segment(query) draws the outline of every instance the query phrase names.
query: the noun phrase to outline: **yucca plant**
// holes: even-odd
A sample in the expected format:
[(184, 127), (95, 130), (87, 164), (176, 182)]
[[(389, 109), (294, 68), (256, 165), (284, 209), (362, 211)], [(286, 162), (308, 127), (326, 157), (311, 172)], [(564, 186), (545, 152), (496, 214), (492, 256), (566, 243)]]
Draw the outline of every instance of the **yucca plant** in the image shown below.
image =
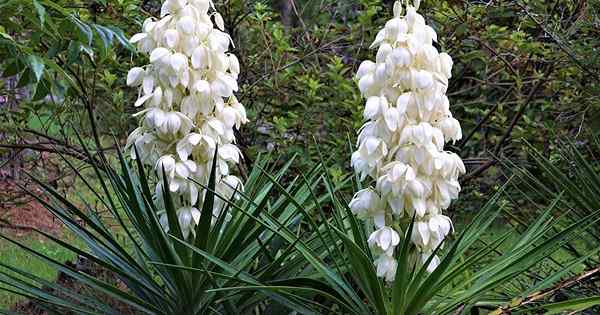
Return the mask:
[(439, 266), (431, 273), (426, 270), (429, 262), (421, 263), (415, 258), (416, 250), (410, 241), (413, 225), (402, 235), (397, 256), (398, 267), (394, 283), (387, 284), (378, 277), (367, 241), (367, 227), (357, 220), (343, 199), (336, 192), (330, 179), (324, 175), (324, 181), (333, 209), (319, 209), (330, 214), (323, 225), (314, 225), (312, 231), (322, 236), (323, 242), (309, 242), (305, 235), (299, 235), (269, 217), (256, 218), (257, 221), (273, 230), (300, 254), (312, 267), (302, 270), (302, 277), (319, 281), (293, 283), (289, 286), (259, 286), (251, 285), (217, 289), (213, 291), (271, 290), (279, 293), (286, 291), (309, 299), (304, 307), (312, 313), (371, 314), (457, 314), (468, 313), (477, 314), (480, 309), (500, 313), (512, 311), (531, 312), (543, 310), (555, 312), (581, 310), (600, 303), (600, 298), (595, 296), (557, 303), (550, 303), (546, 300), (536, 300), (521, 304), (517, 303), (524, 298), (559, 282), (561, 278), (590, 258), (593, 253), (564, 262), (561, 267), (541, 279), (531, 272), (552, 260), (552, 256), (586, 229), (596, 224), (600, 218), (600, 211), (594, 211), (567, 226), (561, 227), (560, 220), (551, 217), (561, 198), (555, 199), (535, 221), (530, 223), (527, 229), (520, 231), (511, 229), (487, 242), (481, 239), (503, 211), (501, 196), (505, 193), (504, 189), (495, 195), (469, 224), (434, 252), (442, 256)]
[[(63, 159), (79, 176), (80, 180), (110, 214), (104, 217), (83, 201), (77, 204), (46, 184), (31, 176), (43, 189), (51, 201), (24, 188), (62, 222), (67, 230), (85, 245), (79, 247), (42, 231), (37, 233), (114, 275), (123, 285), (97, 278), (76, 269), (70, 263), (61, 263), (5, 235), (0, 236), (86, 287), (95, 293), (74, 292), (60, 284), (44, 280), (15, 266), (0, 262), (0, 288), (39, 302), (41, 308), (51, 311), (69, 310), (78, 313), (117, 313), (106, 300), (110, 299), (125, 305), (135, 313), (160, 314), (249, 313), (260, 309), (282, 307), (304, 310), (304, 299), (284, 291), (262, 290), (262, 294), (247, 291), (232, 295), (213, 290), (242, 284), (258, 286), (288, 283), (293, 276), (296, 267), (303, 267), (305, 262), (289, 257), (294, 254), (293, 247), (282, 242), (278, 232), (258, 223), (255, 218), (266, 217), (279, 223), (283, 229), (302, 232), (301, 218), (315, 206), (305, 203), (320, 180), (320, 166), (316, 166), (310, 171), (295, 179), (286, 174), (293, 161), (289, 161), (274, 171), (260, 158), (250, 173), (242, 200), (227, 200), (220, 216), (214, 219), (212, 208), (216, 198), (223, 198), (215, 192), (215, 177), (212, 173), (208, 183), (200, 183), (206, 190), (200, 219), (192, 236), (184, 240), (176, 215), (171, 193), (163, 191), (169, 226), (168, 232), (161, 226), (158, 214), (161, 210), (150, 189), (149, 178), (153, 178), (139, 161), (128, 163), (120, 153), (116, 162), (120, 170), (114, 170), (107, 158), (101, 154), (97, 156), (86, 151), (95, 176), (100, 185), (100, 190), (94, 188), (90, 178), (80, 173), (68, 159)], [(326, 196), (313, 199), (327, 203)], [(285, 185), (280, 183), (284, 177), (291, 184)]]
[[(552, 160), (541, 153), (528, 143), (526, 145), (532, 163), (535, 168), (524, 166), (512, 161), (506, 161), (505, 165), (517, 176), (519, 180), (512, 185), (521, 192), (520, 196), (527, 201), (536, 204), (543, 204), (546, 200), (563, 196), (560, 200), (561, 208), (569, 211), (569, 215), (564, 218), (570, 222), (576, 221), (592, 212), (600, 209), (600, 164), (594, 158), (594, 153), (600, 149), (600, 139), (594, 137), (587, 147), (578, 147), (572, 142), (568, 140), (560, 140), (558, 148), (554, 151)], [(600, 230), (589, 230), (595, 241), (600, 241)], [(557, 163), (562, 163), (565, 167), (559, 167)]]

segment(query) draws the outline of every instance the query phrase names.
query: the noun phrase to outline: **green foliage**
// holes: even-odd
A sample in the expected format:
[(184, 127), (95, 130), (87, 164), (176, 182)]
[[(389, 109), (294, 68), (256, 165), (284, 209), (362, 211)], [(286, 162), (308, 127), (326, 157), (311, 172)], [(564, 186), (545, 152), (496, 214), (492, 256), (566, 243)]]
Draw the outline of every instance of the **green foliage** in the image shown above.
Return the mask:
[[(121, 28), (129, 29), (139, 14), (134, 1), (119, 1), (100, 8), (96, 2), (87, 7), (83, 4), (48, 0), (18, 1), (9, 0), (0, 4), (0, 25), (3, 36), (0, 40), (0, 56), (3, 81), (14, 77), (18, 83), (13, 86), (5, 84), (0, 94), (8, 95), (10, 99), (21, 97), (20, 104), (13, 108), (3, 108), (5, 114), (0, 122), (3, 130), (11, 130), (18, 135), (19, 130), (27, 128), (30, 117), (52, 117), (53, 124), (63, 127), (70, 124), (88, 132), (90, 111), (99, 123), (100, 130), (123, 134), (127, 131), (131, 120), (126, 110), (130, 101), (123, 93), (125, 73), (134, 48)], [(46, 129), (36, 130), (54, 136), (68, 136)], [(116, 21), (112, 16), (119, 17)]]
[[(594, 132), (600, 113), (598, 99), (599, 61), (594, 48), (599, 43), (595, 31), (599, 8), (597, 4), (583, 1), (542, 1), (484, 2), (472, 1), (423, 1), (421, 12), (439, 34), (439, 49), (454, 56), (455, 65), (449, 91), (452, 110), (463, 126), (465, 140), (448, 149), (459, 152), (471, 170), (497, 163), (500, 157), (523, 157), (512, 139), (524, 138), (538, 148), (552, 148), (557, 144), (546, 130), (554, 130), (560, 136), (573, 136), (583, 139)], [(214, 1), (224, 18), (235, 44), (234, 52), (242, 63), (240, 98), (248, 110), (251, 122), (240, 131), (239, 142), (249, 162), (265, 149), (289, 156), (300, 154), (300, 168), (308, 167), (317, 157), (310, 144), (313, 136), (318, 138), (326, 151), (337, 158), (334, 167), (340, 172), (348, 169), (346, 141), (348, 134), (352, 140), (362, 123), (362, 100), (352, 78), (361, 60), (374, 58), (375, 52), (367, 48), (378, 30), (391, 15), (391, 1), (363, 0), (339, 1), (247, 1)], [(159, 0), (133, 0), (74, 2), (44, 0), (22, 1), (11, 0), (3, 3), (0, 15), (0, 68), (6, 77), (17, 76), (17, 86), (24, 86), (29, 98), (2, 118), (2, 127), (17, 138), (31, 116), (50, 116), (56, 125), (74, 124), (83, 133), (89, 133), (89, 110), (93, 111), (100, 137), (113, 134), (123, 138), (136, 122), (131, 117), (135, 91), (124, 86), (125, 72), (137, 63), (126, 39), (140, 30), (143, 19), (157, 15), (160, 7)], [(0, 94), (13, 95), (14, 88), (5, 85)], [(73, 134), (60, 136), (69, 142), (75, 142)], [(491, 171), (492, 180), (499, 173)]]
[[(115, 313), (112, 304), (106, 304), (107, 297), (124, 304), (139, 313), (158, 314), (199, 314), (211, 309), (218, 312), (243, 313), (265, 304), (265, 296), (271, 299), (266, 307), (286, 307), (303, 311), (302, 299), (290, 294), (260, 290), (261, 295), (251, 292), (231, 296), (215, 289), (243, 284), (258, 286), (291, 282), (304, 267), (303, 261), (278, 238), (278, 228), (300, 230), (300, 219), (313, 211), (315, 205), (306, 203), (313, 189), (320, 180), (319, 165), (295, 180), (286, 188), (279, 183), (289, 167), (292, 161), (276, 171), (270, 170), (266, 162), (259, 160), (249, 176), (243, 196), (239, 201), (225, 200), (226, 205), (218, 218), (213, 218), (212, 206), (216, 198), (223, 198), (214, 192), (215, 185), (214, 164), (209, 183), (199, 183), (206, 189), (201, 215), (193, 236), (184, 241), (169, 191), (164, 191), (164, 205), (155, 202), (144, 167), (139, 161), (129, 164), (119, 155), (120, 172), (115, 171), (103, 154), (95, 158), (86, 150), (100, 185), (98, 189), (90, 184), (89, 176), (83, 176), (67, 159), (63, 160), (74, 171), (85, 186), (109, 214), (110, 219), (100, 215), (101, 211), (85, 203), (79, 206), (48, 185), (31, 176), (44, 190), (50, 200), (46, 200), (38, 194), (30, 192), (31, 196), (46, 207), (84, 246), (80, 247), (39, 230), (35, 232), (62, 250), (84, 258), (113, 274), (126, 285), (126, 289), (73, 268), (62, 261), (56, 261), (47, 252), (0, 234), (0, 238), (42, 261), (50, 268), (57, 270), (93, 290), (89, 292), (72, 292), (62, 284), (49, 282), (6, 262), (0, 263), (3, 270), (17, 272), (20, 276), (7, 272), (0, 272), (0, 280), (9, 291), (36, 300), (50, 310), (71, 310), (81, 313)], [(164, 206), (170, 226), (168, 234), (161, 225), (158, 214)], [(261, 224), (262, 220), (278, 223), (277, 230)], [(327, 203), (327, 197), (318, 197), (318, 202)], [(51, 291), (39, 290), (40, 286), (50, 287)]]
[[(113, 170), (103, 154), (96, 159), (90, 158), (102, 188), (94, 189), (84, 175), (74, 170), (86, 186), (110, 214), (110, 219), (101, 216), (88, 205), (78, 206), (41, 181), (37, 181), (51, 198), (49, 202), (32, 193), (34, 197), (51, 211), (84, 246), (77, 246), (41, 231), (36, 231), (61, 250), (84, 258), (116, 275), (126, 288), (89, 275), (53, 258), (46, 252), (0, 234), (1, 238), (93, 290), (89, 292), (73, 292), (58, 283), (49, 282), (6, 262), (1, 263), (0, 281), (12, 292), (37, 300), (50, 310), (72, 310), (80, 313), (115, 312), (106, 301), (107, 297), (125, 304), (140, 314), (200, 314), (208, 309), (226, 314), (247, 313), (258, 308), (267, 313), (282, 311), (282, 307), (306, 314), (337, 312), (352, 314), (448, 314), (456, 311), (510, 307), (515, 311), (523, 308), (513, 303), (513, 299), (554, 285), (591, 256), (571, 258), (540, 281), (532, 272), (551, 260), (553, 254), (600, 220), (600, 210), (593, 211), (565, 226), (562, 221), (551, 219), (560, 199), (555, 201), (521, 232), (509, 231), (478, 247), (483, 235), (503, 210), (497, 194), (455, 239), (435, 251), (442, 256), (440, 265), (431, 273), (424, 271), (429, 262), (421, 263), (415, 259), (415, 249), (411, 243), (412, 223), (403, 235), (397, 255), (399, 266), (394, 285), (385, 284), (377, 275), (367, 243), (365, 227), (351, 212), (339, 189), (348, 185), (349, 178), (335, 184), (322, 164), (315, 165), (311, 171), (293, 178), (287, 186), (280, 183), (292, 161), (275, 170), (259, 159), (251, 173), (239, 200), (225, 200), (225, 207), (218, 218), (212, 218), (212, 208), (216, 197), (214, 172), (208, 183), (201, 183), (205, 189), (205, 200), (195, 235), (184, 241), (169, 192), (164, 191), (164, 208), (168, 215), (169, 233), (165, 232), (157, 215), (163, 206), (154, 201), (143, 165), (138, 160), (128, 164), (119, 154), (120, 172)], [(559, 304), (549, 304), (547, 310), (582, 309), (598, 305), (596, 297)], [(38, 290), (41, 285), (49, 287), (52, 291)]]
[[(600, 209), (600, 165), (595, 155), (598, 150), (600, 143), (597, 138), (592, 138), (592, 142), (585, 146), (568, 140), (559, 141), (560, 149), (555, 150), (549, 158), (529, 144), (528, 151), (531, 162), (538, 167), (531, 169), (517, 165), (513, 162), (506, 162), (507, 166), (518, 180), (514, 181), (512, 190), (514, 193), (511, 199), (513, 208), (506, 212), (517, 227), (524, 227), (540, 212), (535, 210), (547, 204), (549, 200), (558, 200), (558, 206), (552, 213), (557, 219), (557, 230), (574, 223)], [(541, 277), (547, 277), (543, 272), (551, 273), (565, 266), (564, 259), (566, 255), (570, 259), (584, 259), (581, 266), (588, 269), (596, 268), (600, 261), (597, 244), (600, 239), (600, 234), (597, 228), (591, 227), (579, 234), (576, 241), (565, 245), (561, 251), (562, 260), (539, 271)], [(564, 290), (563, 294), (571, 298), (577, 298), (584, 292), (596, 295), (600, 294), (596, 282), (592, 279), (588, 281), (581, 281), (572, 287)], [(514, 207), (533, 209), (530, 211), (513, 211)]]

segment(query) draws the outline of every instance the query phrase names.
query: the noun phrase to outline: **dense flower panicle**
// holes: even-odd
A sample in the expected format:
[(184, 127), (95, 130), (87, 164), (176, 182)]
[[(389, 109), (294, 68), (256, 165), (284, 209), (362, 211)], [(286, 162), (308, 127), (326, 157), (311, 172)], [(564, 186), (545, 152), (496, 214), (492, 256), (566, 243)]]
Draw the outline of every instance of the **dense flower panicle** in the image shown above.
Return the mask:
[[(223, 19), (210, 0), (166, 0), (162, 5), (160, 19), (149, 18), (144, 21), (142, 31), (131, 38), (131, 43), (136, 43), (139, 51), (148, 54), (150, 63), (143, 67), (133, 67), (127, 74), (127, 85), (139, 87), (139, 96), (134, 105), (145, 108), (134, 115), (140, 118), (140, 126), (129, 135), (128, 144), (132, 157), (154, 167), (159, 177), (167, 176), (169, 184), (168, 190), (181, 196), (175, 199), (180, 208), (177, 212), (182, 230), (187, 237), (199, 219), (200, 211), (196, 207), (203, 199), (202, 189), (197, 183), (205, 184), (208, 180), (215, 151), (218, 147), (216, 166), (217, 174), (217, 192), (226, 198), (232, 198), (236, 190), (242, 189), (241, 181), (230, 173), (229, 165), (240, 163), (241, 153), (235, 145), (234, 128), (238, 128), (247, 121), (245, 108), (233, 94), (238, 90), (237, 78), (240, 72), (239, 62), (235, 55), (227, 52), (232, 41), (224, 29)], [(224, 203), (216, 199), (213, 214), (217, 218)], [(162, 182), (158, 182), (156, 189), (159, 200), (162, 195)], [(162, 215), (161, 222), (167, 227), (166, 216)]]
[[(410, 4), (406, 1), (397, 1), (394, 5), (394, 16), (377, 35), (371, 47), (378, 48), (375, 61), (364, 61), (360, 66), (356, 75), (359, 88), (366, 101), (363, 115), (366, 122), (359, 132), (357, 150), (352, 156), (351, 162), (361, 179), (371, 178), (375, 185), (358, 192), (349, 205), (354, 214), (361, 218), (371, 220), (376, 228), (369, 238), (368, 243), (377, 257), (375, 261), (378, 276), (383, 277), (388, 281), (394, 281), (397, 264), (394, 257), (395, 246), (399, 244), (400, 233), (414, 215), (415, 223), (410, 238), (420, 252), (422, 264), (426, 262), (435, 249), (452, 230), (452, 221), (442, 213), (458, 195), (461, 188), (457, 177), (465, 172), (464, 164), (458, 155), (444, 150), (444, 144), (462, 139), (460, 123), (452, 117), (446, 92), (453, 63), (451, 57), (445, 53), (439, 53), (432, 43), (438, 39), (436, 33), (417, 12), (420, 0)], [(433, 257), (427, 269), (432, 272), (439, 263), (439, 258)]]

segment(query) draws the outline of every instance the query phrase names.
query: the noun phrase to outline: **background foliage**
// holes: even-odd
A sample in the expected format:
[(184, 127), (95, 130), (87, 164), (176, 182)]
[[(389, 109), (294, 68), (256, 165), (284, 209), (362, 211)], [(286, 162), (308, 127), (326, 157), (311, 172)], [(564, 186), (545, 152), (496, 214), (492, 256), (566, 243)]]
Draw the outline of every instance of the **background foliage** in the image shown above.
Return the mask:
[[(593, 1), (522, 1), (424, 1), (421, 11), (440, 35), (439, 48), (453, 56), (456, 62), (449, 92), (452, 108), (463, 125), (465, 139), (451, 148), (459, 152), (473, 171), (462, 180), (470, 180), (497, 164), (499, 157), (524, 158), (518, 140), (524, 138), (547, 154), (555, 145), (557, 136), (573, 136), (584, 143), (598, 120), (599, 66), (597, 50), (599, 38), (597, 29), (599, 4)], [(390, 13), (391, 1), (359, 0), (346, 1), (230, 0), (216, 2), (234, 39), (236, 53), (243, 64), (240, 99), (249, 110), (251, 124), (241, 130), (240, 141), (250, 162), (264, 148), (288, 155), (301, 152), (308, 160), (316, 155), (310, 149), (313, 136), (338, 158), (338, 168), (347, 168), (347, 137), (353, 138), (361, 122), (362, 101), (353, 82), (353, 76), (359, 63), (374, 54), (366, 48)], [(60, 134), (65, 124), (73, 124), (83, 131), (90, 131), (87, 109), (94, 113), (100, 136), (110, 143), (112, 133), (122, 139), (135, 123), (131, 116), (134, 91), (123, 86), (126, 72), (134, 63), (143, 63), (126, 40), (139, 29), (143, 19), (157, 14), (160, 4), (157, 0), (129, 0), (84, 2), (31, 0), (25, 1), (6, 0), (1, 5), (0, 22), (3, 92), (10, 101), (16, 96), (27, 100), (15, 107), (3, 106), (2, 128), (11, 136), (24, 137), (23, 130), (33, 129), (69, 142), (70, 135)]]

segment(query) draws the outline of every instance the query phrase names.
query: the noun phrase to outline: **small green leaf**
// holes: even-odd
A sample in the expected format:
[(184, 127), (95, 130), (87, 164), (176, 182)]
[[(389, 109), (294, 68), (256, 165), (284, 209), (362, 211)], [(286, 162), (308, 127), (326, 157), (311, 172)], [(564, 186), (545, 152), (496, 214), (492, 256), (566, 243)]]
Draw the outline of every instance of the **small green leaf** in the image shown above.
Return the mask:
[(102, 41), (103, 46), (106, 51), (111, 45), (113, 40), (114, 34), (112, 30), (104, 26), (96, 24), (93, 24), (93, 28), (95, 29), (99, 36)]
[(31, 0), (33, 1), (33, 5), (35, 9), (40, 22), (40, 25), (43, 29), (45, 22), (47, 13), (46, 12), (45, 8), (36, 0)]
[(0, 36), (4, 38), (9, 40), (13, 40), (13, 39), (10, 35), (6, 34), (6, 31), (4, 27), (0, 25)]
[(34, 75), (36, 80), (36, 82), (40, 80), (43, 74), (45, 67), (45, 65), (43, 59), (37, 56), (33, 55), (28, 55), (27, 60), (29, 67)]
[(75, 17), (70, 15), (70, 19), (73, 24), (79, 29), (79, 34), (83, 36), (85, 39), (88, 46), (91, 46), (93, 37), (93, 33), (91, 27), (87, 24)]

